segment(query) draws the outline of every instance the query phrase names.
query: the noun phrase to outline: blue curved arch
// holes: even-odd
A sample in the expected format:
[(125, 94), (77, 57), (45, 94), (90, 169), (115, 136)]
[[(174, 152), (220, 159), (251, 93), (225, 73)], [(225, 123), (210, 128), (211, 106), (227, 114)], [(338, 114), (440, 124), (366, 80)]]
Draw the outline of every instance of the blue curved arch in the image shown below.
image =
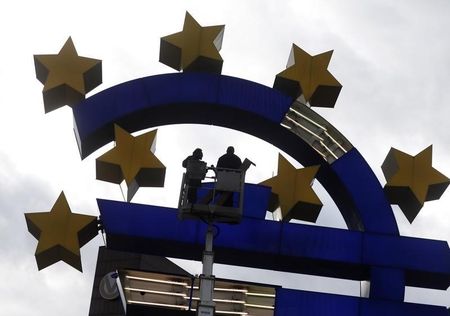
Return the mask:
[(287, 153), (303, 165), (321, 165), (317, 178), (333, 199), (343, 216), (349, 229), (369, 232), (393, 234), (398, 235), (398, 228), (390, 205), (385, 198), (382, 187), (370, 167), (358, 151), (354, 148), (330, 165), (312, 148), (300, 138), (280, 125), (292, 102), (290, 98), (273, 89), (247, 80), (221, 75), (197, 73), (177, 73), (145, 77), (120, 84), (90, 97), (74, 107), (75, 132), (81, 157), (85, 158), (95, 150), (113, 140), (113, 126), (115, 122), (130, 132), (162, 125), (186, 123), (209, 124), (226, 127), (244, 132), (260, 138), (274, 145)]

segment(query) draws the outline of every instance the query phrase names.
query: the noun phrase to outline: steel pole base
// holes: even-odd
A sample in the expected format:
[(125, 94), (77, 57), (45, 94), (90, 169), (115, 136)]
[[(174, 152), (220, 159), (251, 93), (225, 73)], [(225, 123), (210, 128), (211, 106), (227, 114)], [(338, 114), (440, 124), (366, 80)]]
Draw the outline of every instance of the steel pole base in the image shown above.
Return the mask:
[(214, 275), (205, 275), (203, 274), (199, 276), (200, 282), (200, 301), (198, 305), (197, 314), (195, 315), (202, 316), (214, 316), (215, 308), (215, 304), (213, 300), (213, 295), (215, 279)]
[(206, 303), (199, 303), (196, 316), (214, 316), (215, 314), (215, 304), (209, 305), (205, 302)]

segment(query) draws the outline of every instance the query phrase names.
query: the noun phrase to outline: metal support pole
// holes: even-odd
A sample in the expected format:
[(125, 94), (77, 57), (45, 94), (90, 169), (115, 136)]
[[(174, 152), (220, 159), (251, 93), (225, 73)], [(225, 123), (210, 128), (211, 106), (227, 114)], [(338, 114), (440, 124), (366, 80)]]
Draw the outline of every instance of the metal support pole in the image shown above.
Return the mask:
[(203, 265), (202, 269), (202, 273), (199, 278), (200, 280), (200, 301), (198, 305), (197, 314), (199, 316), (214, 316), (215, 308), (215, 304), (213, 300), (214, 283), (215, 279), (213, 272), (213, 263), (214, 259), (213, 246), (213, 240), (214, 236), (212, 224), (209, 222), (208, 229), (206, 235), (205, 245), (205, 249), (203, 253), (203, 259), (202, 261)]

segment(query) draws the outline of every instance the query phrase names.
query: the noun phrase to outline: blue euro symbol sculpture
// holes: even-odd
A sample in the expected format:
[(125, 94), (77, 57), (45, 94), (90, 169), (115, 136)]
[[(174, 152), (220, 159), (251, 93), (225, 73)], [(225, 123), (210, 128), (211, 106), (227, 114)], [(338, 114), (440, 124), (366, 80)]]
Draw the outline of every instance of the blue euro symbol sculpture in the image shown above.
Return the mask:
[[(317, 179), (331, 196), (346, 222), (348, 230), (264, 220), (271, 188), (246, 183), (243, 221), (238, 225), (220, 224), (220, 234), (215, 241), (215, 261), (221, 263), (354, 280), (370, 280), (370, 297), (363, 298), (277, 288), (274, 315), (338, 315), (356, 316), (449, 315), (445, 307), (408, 303), (404, 302), (405, 286), (446, 290), (450, 284), (450, 252), (447, 242), (400, 236), (391, 207), (376, 176), (359, 152), (354, 147), (330, 164), (305, 141), (280, 124), (291, 106), (292, 99), (275, 90), (257, 83), (223, 75), (194, 73), (177, 73), (147, 77), (123, 83), (92, 96), (74, 107), (75, 131), (81, 157), (85, 158), (97, 149), (113, 140), (115, 122), (130, 132), (162, 125), (188, 123), (217, 125), (244, 132), (260, 138), (276, 146), (305, 166), (320, 165)], [(107, 238), (108, 248), (141, 253), (198, 260), (201, 254), (206, 225), (193, 221), (178, 221), (175, 209), (105, 200), (97, 200)]]

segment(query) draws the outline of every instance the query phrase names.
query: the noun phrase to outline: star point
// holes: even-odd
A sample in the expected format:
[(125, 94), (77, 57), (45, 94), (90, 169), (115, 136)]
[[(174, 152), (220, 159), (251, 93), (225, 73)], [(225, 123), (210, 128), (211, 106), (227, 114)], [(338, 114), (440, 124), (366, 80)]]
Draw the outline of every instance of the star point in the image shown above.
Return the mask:
[(38, 240), (35, 256), (39, 271), (59, 261), (63, 261), (82, 272), (80, 248), (96, 236), (98, 232), (97, 223), (97, 217), (82, 214), (72, 213), (63, 191), (49, 212), (26, 213), (25, 216), (29, 232)]
[(102, 83), (102, 69), (100, 60), (79, 56), (70, 36), (57, 55), (34, 55), (35, 69), (37, 79), (44, 85), (43, 90), (44, 108), (47, 113), (65, 105), (73, 106), (85, 99), (85, 95), (90, 91)]
[(436, 200), (440, 198), (450, 183), (450, 179), (432, 167), (432, 146), (429, 146), (415, 156), (410, 155), (394, 148), (390, 150), (382, 165), (382, 169), (387, 182), (384, 188), (390, 204), (397, 204), (410, 222), (412, 223), (420, 211), (426, 201)]
[(287, 66), (285, 70), (276, 75), (274, 84), (274, 88), (283, 92), (291, 96), (295, 99), (302, 95), (307, 103), (308, 101), (311, 106), (322, 107), (334, 107), (342, 86), (327, 69), (332, 56), (333, 50), (312, 56), (298, 46), (294, 44), (293, 45)]
[(224, 30), (224, 25), (202, 27), (187, 11), (182, 31), (161, 38), (160, 51), (160, 62), (161, 62), (179, 71), (182, 70), (185, 72), (199, 72), (221, 73), (223, 60), (219, 53), (221, 48)]
[(272, 187), (272, 194), (269, 210), (273, 212), (276, 208), (280, 207), (282, 215), (284, 221), (295, 219), (312, 222), (316, 221), (321, 209), (322, 205), (321, 201), (312, 189), (312, 183), (320, 166), (314, 166), (298, 169), (292, 165), (281, 155), (279, 155), (278, 162), (278, 172), (277, 176), (270, 178), (260, 184)]
[(165, 167), (154, 154), (156, 141), (157, 129), (135, 137), (117, 125), (114, 126), (115, 134), (116, 146), (112, 149), (96, 159), (96, 171), (97, 179), (118, 184), (124, 180), (128, 188), (127, 199), (129, 202), (137, 191), (139, 187), (164, 187)]

